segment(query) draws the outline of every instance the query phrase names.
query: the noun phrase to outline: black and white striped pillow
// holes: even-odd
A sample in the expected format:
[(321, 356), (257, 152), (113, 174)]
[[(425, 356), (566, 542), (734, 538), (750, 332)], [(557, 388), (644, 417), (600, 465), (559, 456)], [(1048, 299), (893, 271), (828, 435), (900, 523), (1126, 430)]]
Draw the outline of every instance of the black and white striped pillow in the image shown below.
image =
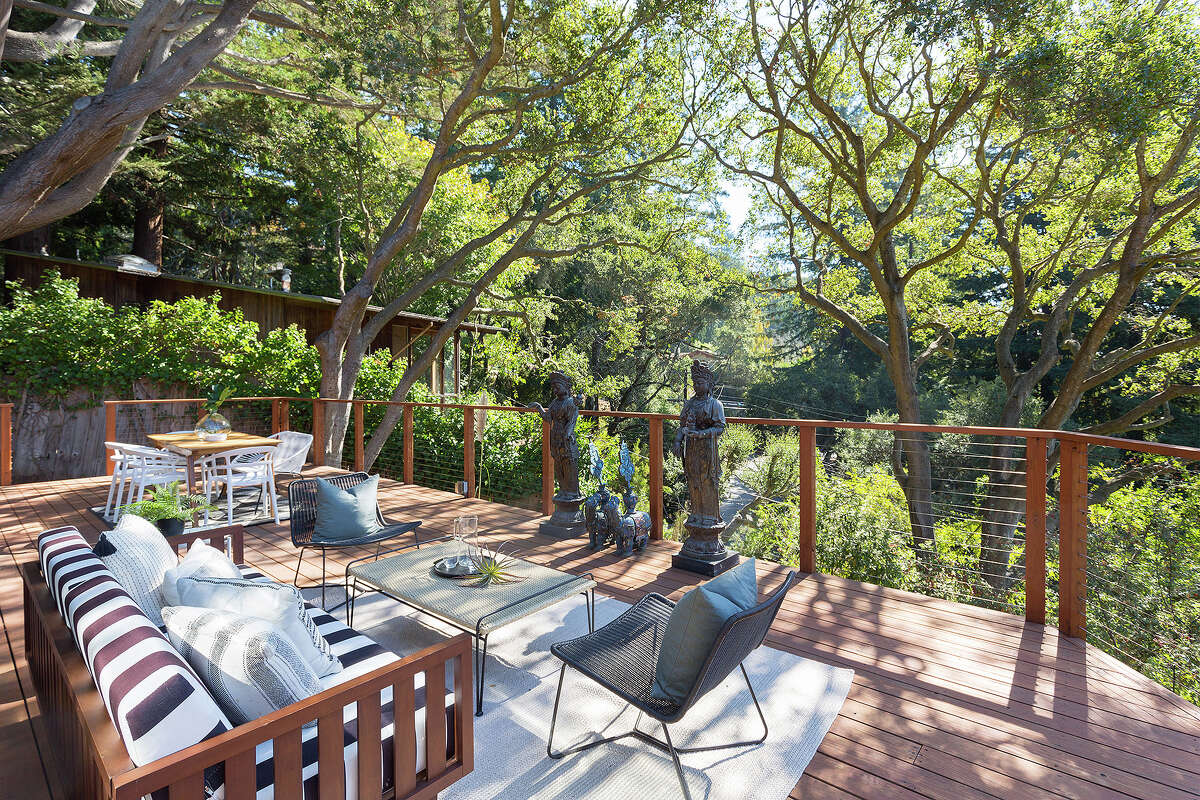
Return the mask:
[(179, 564), (178, 556), (155, 526), (146, 520), (131, 514), (125, 514), (114, 529), (105, 534), (105, 539), (116, 551), (100, 557), (104, 564), (156, 626), (162, 627), (161, 610), (164, 604), (163, 584), (166, 572)]
[(289, 640), (265, 619), (206, 608), (177, 606), (162, 609), (167, 631), (171, 642), (197, 672), (220, 707), (235, 724), (246, 723), (307, 698), (321, 691), (319, 679)]
[(303, 598), (296, 586), (270, 581), (256, 581), (243, 578), (230, 578), (193, 575), (179, 578), (174, 589), (179, 598), (179, 605), (206, 608), (265, 619), (287, 638), (317, 676), (323, 678), (340, 672), (342, 667), (311, 618)]
[(134, 764), (144, 765), (230, 729), (229, 722), (190, 667), (105, 566), (75, 528), (61, 528), (42, 533), (38, 539), (39, 558), (49, 589), (90, 671), (111, 718)]
[[(322, 687), (326, 689), (354, 679), (400, 659), (367, 636), (349, 627), (325, 611), (310, 604), (309, 612), (320, 634), (327, 641), (344, 670), (333, 676), (321, 679)], [(395, 729), (392, 689), (389, 685), (381, 691), (381, 762), (384, 793), (393, 788), (395, 772), (392, 741)], [(309, 726), (302, 731), (302, 756), (303, 800), (324, 800), (319, 796), (317, 726)], [(357, 785), (358, 729), (355, 704), (344, 707), (345, 765), (346, 797), (354, 797)], [(418, 773), (425, 768), (425, 727), (426, 689), (421, 672), (414, 678), (415, 730), (412, 747), (415, 768)], [(274, 767), (272, 742), (267, 741), (256, 748), (256, 795), (259, 800), (269, 800), (273, 795)], [(454, 697), (452, 689), (445, 689), (446, 751), (448, 759), (454, 755)], [(246, 579), (258, 582), (272, 581), (254, 568), (242, 566), (242, 573)]]

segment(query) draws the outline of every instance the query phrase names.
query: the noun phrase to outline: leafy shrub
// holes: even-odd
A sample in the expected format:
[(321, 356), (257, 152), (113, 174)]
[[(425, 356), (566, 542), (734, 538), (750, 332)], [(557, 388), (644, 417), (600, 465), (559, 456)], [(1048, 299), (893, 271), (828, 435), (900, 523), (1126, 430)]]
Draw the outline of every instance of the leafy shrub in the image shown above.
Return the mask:
[(750, 425), (738, 424), (732, 424), (727, 426), (719, 440), (719, 449), (723, 481), (727, 484), (735, 472), (754, 456), (760, 445), (759, 437)]
[[(820, 571), (860, 581), (906, 589), (915, 581), (915, 558), (907, 543), (907, 514), (902, 493), (890, 476), (880, 473), (869, 473), (865, 475), (827, 476), (819, 469), (817, 499), (817, 558)], [(760, 500), (749, 509), (752, 520), (738, 528), (732, 544), (740, 553), (796, 566), (799, 559), (797, 532), (800, 524), (800, 498), (792, 496), (782, 501)]]
[(129, 397), (138, 383), (185, 387), (192, 392), (203, 392), (214, 384), (231, 387), (237, 395), (313, 395), (319, 382), (319, 365), (316, 350), (306, 343), (304, 333), (294, 326), (270, 332), (260, 340), (258, 324), (245, 319), (240, 310), (221, 310), (218, 296), (181, 299), (173, 303), (154, 301), (145, 308), (130, 306), (114, 309), (101, 300), (79, 297), (78, 282), (51, 271), (33, 291), (14, 281), (7, 286), (13, 301), (0, 309), (0, 394), (11, 401), (26, 397), (60, 400), (81, 389), (87, 393), (86, 403), (94, 405), (106, 397)]
[(742, 480), (758, 495), (773, 499), (780, 499), (792, 494), (796, 491), (799, 485), (801, 463), (800, 458), (801, 448), (799, 435), (795, 432), (767, 436), (761, 454), (741, 473)]

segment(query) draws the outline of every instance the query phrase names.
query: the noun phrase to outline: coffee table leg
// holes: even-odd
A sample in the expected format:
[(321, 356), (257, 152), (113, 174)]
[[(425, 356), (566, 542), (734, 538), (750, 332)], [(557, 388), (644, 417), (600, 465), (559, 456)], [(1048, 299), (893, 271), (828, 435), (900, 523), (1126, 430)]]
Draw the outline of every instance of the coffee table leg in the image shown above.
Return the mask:
[(483, 710), (483, 701), (485, 668), (487, 647), (487, 635), (481, 637), (477, 634), (474, 640), (474, 657), (476, 668), (476, 707), (475, 716), (482, 716)]

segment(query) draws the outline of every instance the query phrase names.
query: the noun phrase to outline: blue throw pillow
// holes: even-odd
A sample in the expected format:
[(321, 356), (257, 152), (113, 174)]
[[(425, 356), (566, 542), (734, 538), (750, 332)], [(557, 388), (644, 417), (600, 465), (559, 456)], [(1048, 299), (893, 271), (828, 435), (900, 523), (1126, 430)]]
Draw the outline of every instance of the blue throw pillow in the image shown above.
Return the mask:
[(374, 475), (347, 490), (341, 489), (324, 479), (316, 477), (316, 520), (312, 540), (319, 542), (335, 542), (341, 540), (357, 539), (373, 535), (379, 531), (377, 516), (377, 494), (379, 475)]
[(709, 582), (686, 593), (673, 610), (663, 633), (651, 693), (654, 698), (681, 704), (692, 689), (722, 627), (730, 616), (754, 606), (757, 602), (757, 587), (754, 560), (750, 559), (736, 568)]
[(702, 587), (709, 591), (720, 594), (743, 610), (753, 607), (758, 601), (758, 595), (756, 573), (756, 562), (753, 557), (742, 562), (736, 567), (705, 583)]

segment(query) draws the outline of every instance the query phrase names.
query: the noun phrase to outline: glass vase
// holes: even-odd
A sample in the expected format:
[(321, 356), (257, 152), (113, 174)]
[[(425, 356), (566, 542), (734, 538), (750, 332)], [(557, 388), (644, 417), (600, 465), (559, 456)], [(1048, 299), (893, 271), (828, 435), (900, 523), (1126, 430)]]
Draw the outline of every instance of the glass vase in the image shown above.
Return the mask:
[(224, 416), (217, 412), (211, 412), (204, 415), (197, 423), (194, 430), (195, 435), (204, 440), (214, 442), (224, 441), (231, 429), (230, 423)]

